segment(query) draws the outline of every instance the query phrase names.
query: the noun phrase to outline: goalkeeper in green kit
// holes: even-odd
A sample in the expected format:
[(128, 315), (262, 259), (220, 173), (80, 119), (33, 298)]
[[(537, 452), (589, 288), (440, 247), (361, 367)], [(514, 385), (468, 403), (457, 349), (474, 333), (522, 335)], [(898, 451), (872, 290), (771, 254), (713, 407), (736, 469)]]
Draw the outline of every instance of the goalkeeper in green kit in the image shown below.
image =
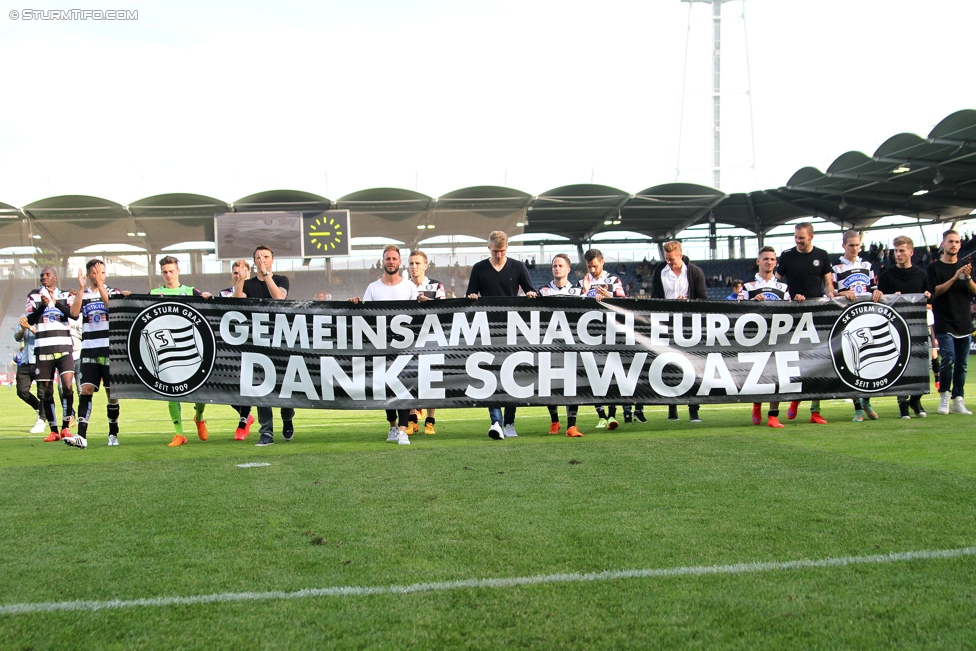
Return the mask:
[[(160, 296), (200, 296), (206, 299), (212, 298), (209, 293), (201, 292), (193, 287), (182, 285), (179, 279), (179, 263), (176, 257), (166, 256), (159, 260), (160, 272), (164, 281), (164, 285), (151, 290), (150, 294)], [(175, 447), (188, 443), (183, 431), (181, 408), (181, 402), (169, 402), (169, 411), (175, 430), (175, 436), (168, 446)], [(206, 422), (203, 418), (205, 404), (196, 402), (195, 407), (194, 421), (199, 439), (205, 442), (208, 438), (208, 432)]]

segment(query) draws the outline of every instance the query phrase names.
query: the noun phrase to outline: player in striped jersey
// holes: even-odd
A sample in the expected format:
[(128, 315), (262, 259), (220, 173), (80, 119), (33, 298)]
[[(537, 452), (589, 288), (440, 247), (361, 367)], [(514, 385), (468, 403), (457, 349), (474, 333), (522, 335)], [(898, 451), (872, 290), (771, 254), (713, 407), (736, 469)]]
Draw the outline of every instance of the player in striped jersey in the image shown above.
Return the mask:
[[(150, 294), (160, 296), (201, 296), (205, 298), (210, 298), (211, 294), (201, 292), (193, 287), (181, 284), (179, 278), (180, 273), (178, 259), (172, 256), (165, 256), (159, 260), (160, 272), (164, 280), (164, 285), (151, 290)], [(188, 441), (183, 432), (181, 408), (181, 402), (168, 402), (169, 410), (175, 431), (175, 436), (168, 446), (175, 447), (186, 444)], [(199, 439), (205, 442), (208, 438), (208, 432), (206, 422), (203, 418), (205, 404), (196, 402), (194, 419)]]
[[(571, 284), (568, 279), (571, 268), (570, 258), (565, 254), (557, 254), (552, 261), (552, 270), (553, 280), (547, 285), (541, 288), (538, 293), (541, 297), (564, 296), (583, 297), (586, 292), (581, 286)], [(583, 437), (576, 425), (578, 405), (566, 405), (567, 417), (567, 427), (566, 437)], [(558, 434), (561, 428), (558, 413), (558, 407), (554, 405), (547, 405), (548, 410), (551, 418), (550, 435)]]
[[(225, 298), (233, 297), (237, 286), (249, 278), (250, 272), (249, 266), (246, 260), (241, 259), (234, 262), (232, 266), (232, 278), (233, 284), (228, 288), (224, 289), (219, 292), (219, 296)], [(251, 413), (252, 409), (250, 405), (236, 405), (232, 407), (239, 413), (240, 418), (238, 427), (235, 433), (234, 440), (242, 441), (248, 437), (250, 432), (250, 428), (254, 421), (254, 417)]]
[[(590, 249), (584, 255), (588, 272), (577, 284), (584, 290), (584, 296), (601, 300), (605, 298), (625, 298), (626, 294), (621, 280), (618, 276), (607, 273), (604, 269), (604, 258), (601, 251), (597, 249)], [(606, 409), (602, 406), (596, 406), (598, 418), (596, 429), (608, 429), (612, 430), (618, 428), (618, 423), (615, 417), (617, 405), (611, 405)], [(635, 410), (635, 415), (638, 421), (646, 422), (642, 407), (638, 405)], [(631, 418), (630, 412), (632, 408), (627, 404), (624, 408), (625, 421), (629, 422)]]
[[(853, 230), (848, 230), (843, 235), (844, 254), (836, 264), (832, 266), (835, 295), (844, 297), (853, 302), (859, 297), (866, 296), (875, 301), (880, 301), (883, 295), (878, 289), (871, 263), (860, 259), (861, 243), (860, 234)], [(854, 398), (853, 402), (855, 411), (854, 422), (862, 422), (866, 417), (872, 420), (878, 419), (878, 415), (870, 403), (870, 398)]]
[[(428, 257), (422, 250), (413, 250), (408, 259), (408, 278), (417, 288), (419, 301), (432, 300), (447, 298), (444, 286), (440, 281), (425, 277), (428, 266)], [(419, 432), (419, 416), (425, 411), (421, 408), (411, 410), (406, 431), (409, 436)], [(436, 434), (434, 409), (428, 409), (423, 432), (428, 435)]]
[(87, 262), (85, 272), (79, 272), (79, 291), (69, 302), (71, 317), (82, 320), (82, 349), (80, 371), (78, 411), (78, 435), (64, 438), (66, 444), (85, 449), (87, 445), (87, 430), (91, 417), (93, 394), (104, 384), (107, 401), (107, 417), (109, 425), (108, 446), (118, 446), (118, 428), (119, 407), (118, 399), (113, 398), (110, 391), (109, 352), (109, 318), (108, 305), (109, 297), (115, 295), (125, 296), (130, 293), (105, 286), (106, 270), (103, 260), (93, 259)]
[[(36, 327), (35, 352), (36, 356), (35, 377), (41, 394), (42, 410), (51, 430), (44, 442), (53, 442), (70, 435), (69, 426), (72, 414), (73, 394), (74, 364), (72, 356), (73, 344), (68, 316), (70, 308), (66, 305), (70, 294), (57, 288), (58, 277), (53, 267), (45, 267), (40, 274), (41, 287), (29, 293), (24, 315), (29, 324)], [(61, 384), (62, 415), (61, 428), (59, 433), (55, 416), (53, 387), (56, 372)]]
[[(774, 247), (766, 246), (761, 249), (757, 260), (758, 272), (754, 280), (750, 282), (744, 283), (739, 295), (739, 300), (770, 301), (787, 301), (791, 300), (787, 284), (777, 280), (774, 273), (777, 263), (777, 258)], [(784, 428), (779, 419), (779, 402), (770, 402), (767, 416), (767, 426), (775, 428)], [(762, 423), (762, 402), (753, 403), (752, 420), (756, 426)]]

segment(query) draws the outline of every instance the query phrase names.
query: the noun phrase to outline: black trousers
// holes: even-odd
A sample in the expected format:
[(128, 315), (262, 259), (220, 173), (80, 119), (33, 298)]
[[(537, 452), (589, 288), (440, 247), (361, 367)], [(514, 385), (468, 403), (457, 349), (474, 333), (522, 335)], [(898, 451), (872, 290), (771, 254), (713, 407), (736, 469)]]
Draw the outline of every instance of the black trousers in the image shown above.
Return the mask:
[(40, 406), (39, 398), (31, 393), (31, 386), (33, 379), (35, 366), (32, 364), (24, 364), (17, 367), (16, 379), (17, 391), (18, 397), (29, 405), (37, 412)]

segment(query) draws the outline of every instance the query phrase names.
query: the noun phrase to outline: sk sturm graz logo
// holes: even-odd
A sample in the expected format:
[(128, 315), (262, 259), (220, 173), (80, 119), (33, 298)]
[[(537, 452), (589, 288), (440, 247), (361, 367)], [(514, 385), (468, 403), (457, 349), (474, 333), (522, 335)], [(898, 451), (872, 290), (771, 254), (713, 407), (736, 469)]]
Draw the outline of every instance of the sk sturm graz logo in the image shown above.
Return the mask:
[(878, 392), (886, 389), (896, 382), (906, 370), (911, 352), (909, 330), (906, 322), (895, 310), (884, 304), (872, 302), (858, 302), (848, 308), (841, 314), (831, 331), (830, 338), (831, 354), (835, 370), (846, 385), (859, 391), (868, 392)]
[(204, 384), (212, 372), (215, 360), (215, 339), (212, 329), (201, 314), (189, 306), (173, 302), (154, 305), (144, 310), (138, 315), (130, 329), (127, 344), (129, 358), (138, 377), (147, 387), (159, 394), (176, 397), (191, 393)]

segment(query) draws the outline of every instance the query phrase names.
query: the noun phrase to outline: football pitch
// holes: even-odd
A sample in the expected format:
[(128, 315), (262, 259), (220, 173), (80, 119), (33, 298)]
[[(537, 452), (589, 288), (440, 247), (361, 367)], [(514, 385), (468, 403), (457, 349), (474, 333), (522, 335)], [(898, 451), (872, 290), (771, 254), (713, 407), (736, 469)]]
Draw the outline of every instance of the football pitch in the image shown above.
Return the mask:
[(649, 407), (647, 424), (622, 424), (616, 431), (596, 430), (593, 408), (581, 407), (581, 439), (550, 435), (546, 408), (519, 409), (516, 440), (491, 441), (486, 409), (439, 409), (436, 436), (414, 435), (410, 447), (387, 443), (383, 412), (298, 411), (294, 440), (256, 448), (257, 424), (246, 442), (233, 441), (237, 413), (226, 405), (207, 406), (210, 440), (201, 443), (193, 432), (191, 404), (183, 405), (189, 444), (169, 449), (172, 430), (165, 402), (122, 400), (120, 447), (107, 447), (104, 394), (96, 395), (87, 451), (26, 434), (35, 419), (11, 389), (0, 391), (0, 545), (0, 648), (11, 649), (405, 648), (975, 648), (976, 633), (976, 416), (936, 414), (937, 396), (924, 397), (928, 419), (900, 420), (894, 397), (873, 400), (881, 420), (853, 423), (850, 401), (823, 401), (828, 425), (810, 425), (806, 402), (798, 418), (779, 430), (751, 424), (749, 405), (704, 405), (701, 424), (667, 421), (665, 407)]

